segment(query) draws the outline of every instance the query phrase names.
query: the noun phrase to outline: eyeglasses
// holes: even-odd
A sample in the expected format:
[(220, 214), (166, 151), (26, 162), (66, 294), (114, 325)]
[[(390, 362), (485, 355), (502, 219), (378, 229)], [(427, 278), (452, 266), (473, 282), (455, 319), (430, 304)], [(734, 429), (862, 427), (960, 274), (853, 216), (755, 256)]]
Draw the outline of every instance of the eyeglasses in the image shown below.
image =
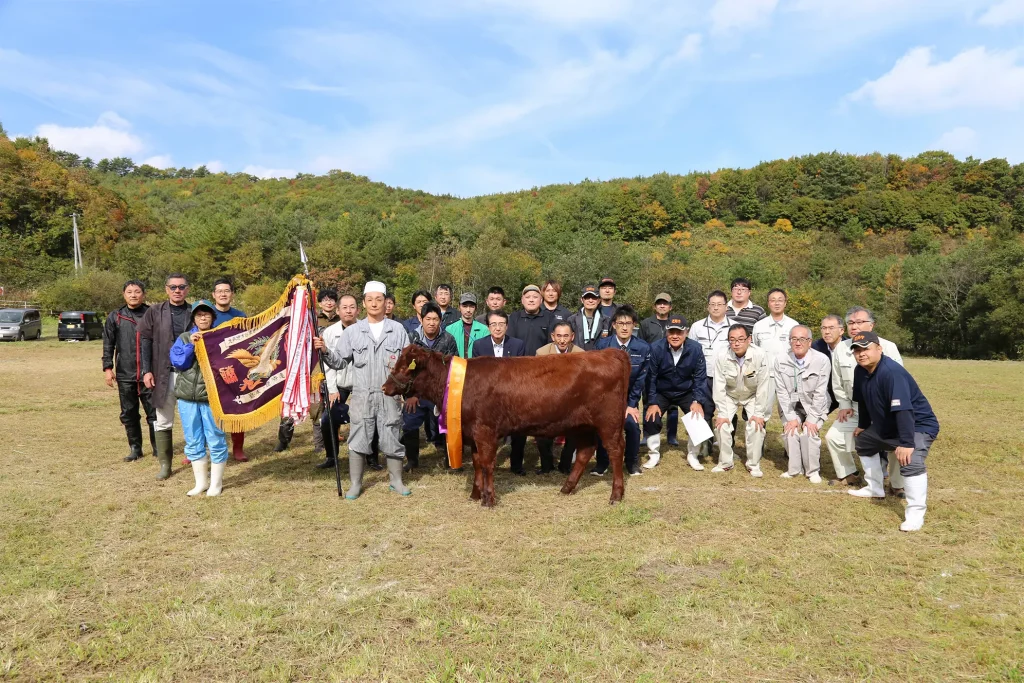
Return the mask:
[(174, 291), (186, 291), (189, 287), (188, 283), (183, 285), (166, 285), (167, 289)]
[(708, 306), (712, 308), (723, 307), (727, 305), (723, 302), (709, 302)]
[(498, 328), (507, 327), (507, 323), (503, 321), (499, 322), (493, 322), (488, 324), (489, 329), (490, 328)]
[(847, 323), (849, 325), (854, 325), (854, 324), (858, 325), (869, 324), (873, 322), (874, 321), (866, 320), (848, 320)]
[(792, 342), (805, 343), (809, 343), (812, 339), (809, 337), (791, 337), (790, 340)]
[(739, 344), (744, 342), (747, 341), (748, 337), (744, 337), (744, 338), (729, 339), (728, 342), (730, 345), (735, 344)]
[(733, 287), (732, 286), (732, 291), (741, 290), (745, 291), (749, 291), (750, 289), (751, 288), (741, 285), (737, 285)]
[(625, 320), (627, 321), (616, 321), (613, 325), (620, 326), (633, 326), (634, 322), (630, 320)]

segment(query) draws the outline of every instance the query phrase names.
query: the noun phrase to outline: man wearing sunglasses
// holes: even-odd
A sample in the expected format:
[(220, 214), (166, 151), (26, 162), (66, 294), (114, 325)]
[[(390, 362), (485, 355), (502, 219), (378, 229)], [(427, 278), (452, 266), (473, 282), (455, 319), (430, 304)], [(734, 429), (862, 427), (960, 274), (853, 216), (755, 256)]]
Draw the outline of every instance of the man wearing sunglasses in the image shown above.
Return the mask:
[(157, 412), (154, 427), (155, 450), (160, 467), (156, 480), (164, 480), (170, 477), (173, 451), (172, 431), (176, 401), (174, 394), (175, 374), (170, 362), (170, 348), (187, 327), (191, 317), (191, 307), (187, 301), (189, 283), (185, 275), (174, 272), (165, 279), (165, 290), (168, 300), (151, 306), (146, 312), (139, 326), (140, 344), (140, 361), (144, 385), (152, 391), (152, 400)]

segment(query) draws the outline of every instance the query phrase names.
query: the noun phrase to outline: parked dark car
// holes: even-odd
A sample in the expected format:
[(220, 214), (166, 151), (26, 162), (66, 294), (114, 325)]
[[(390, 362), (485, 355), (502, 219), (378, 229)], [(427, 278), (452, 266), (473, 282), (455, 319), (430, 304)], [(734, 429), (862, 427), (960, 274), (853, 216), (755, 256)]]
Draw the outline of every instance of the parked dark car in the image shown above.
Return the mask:
[(39, 339), (41, 335), (41, 317), (38, 309), (0, 309), (0, 339), (22, 341), (26, 339)]
[(103, 323), (96, 313), (88, 311), (68, 311), (60, 314), (58, 326), (58, 340), (79, 340), (88, 341), (102, 338)]

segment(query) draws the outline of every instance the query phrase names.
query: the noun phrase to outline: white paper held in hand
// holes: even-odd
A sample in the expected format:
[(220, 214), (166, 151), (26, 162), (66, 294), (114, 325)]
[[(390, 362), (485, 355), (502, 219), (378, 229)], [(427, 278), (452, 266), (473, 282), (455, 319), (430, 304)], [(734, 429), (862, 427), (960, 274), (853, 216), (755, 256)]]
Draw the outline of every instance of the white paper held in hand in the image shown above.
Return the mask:
[(703, 418), (694, 412), (689, 412), (682, 418), (682, 422), (687, 432), (690, 441), (693, 445), (697, 445), (713, 437), (713, 433), (711, 429)]

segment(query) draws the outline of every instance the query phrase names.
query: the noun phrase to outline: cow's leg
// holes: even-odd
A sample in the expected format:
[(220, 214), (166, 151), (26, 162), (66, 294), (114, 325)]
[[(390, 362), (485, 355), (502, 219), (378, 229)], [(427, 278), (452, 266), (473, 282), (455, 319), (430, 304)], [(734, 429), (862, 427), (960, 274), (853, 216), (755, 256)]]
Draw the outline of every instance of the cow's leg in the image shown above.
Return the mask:
[(613, 474), (612, 491), (610, 503), (614, 504), (622, 500), (624, 493), (623, 466), (625, 446), (624, 431), (623, 427), (612, 428), (603, 424), (599, 429), (599, 436), (608, 453)]
[[(576, 461), (561, 491), (564, 495), (573, 493), (586, 467), (596, 450), (597, 442), (596, 432), (591, 429), (585, 429), (581, 431), (572, 433), (576, 443)], [(567, 433), (567, 439), (571, 436)]]
[(472, 451), (472, 456), (474, 471), (474, 483), (471, 498), (473, 500), (480, 500), (482, 495), (483, 483), (483, 471), (478, 452), (475, 448)]
[(494, 470), (496, 461), (497, 445), (497, 436), (493, 433), (478, 434), (473, 435), (477, 450), (474, 455), (474, 464), (479, 460), (481, 473), (481, 505), (485, 507), (493, 507), (496, 503), (494, 487)]

